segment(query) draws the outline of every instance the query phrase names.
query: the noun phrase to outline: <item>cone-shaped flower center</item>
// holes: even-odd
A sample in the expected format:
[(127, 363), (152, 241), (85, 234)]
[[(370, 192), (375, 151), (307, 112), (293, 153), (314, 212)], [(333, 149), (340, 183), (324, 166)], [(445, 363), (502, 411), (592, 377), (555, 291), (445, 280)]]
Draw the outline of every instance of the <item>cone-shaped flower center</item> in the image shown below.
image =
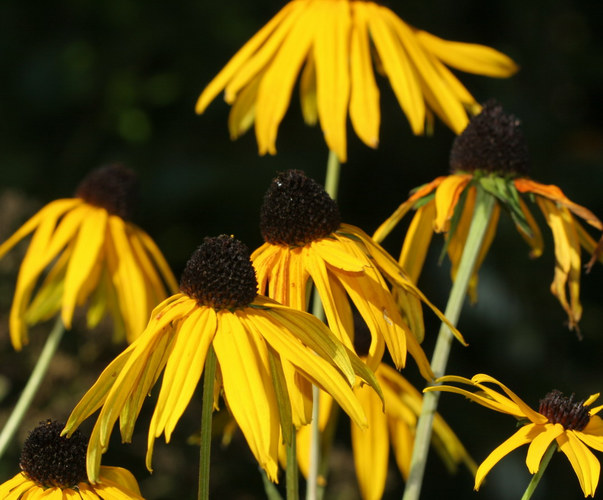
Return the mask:
[(131, 214), (132, 204), (136, 189), (137, 179), (136, 174), (131, 170), (119, 164), (113, 164), (96, 169), (89, 173), (80, 184), (76, 191), (76, 197), (81, 198), (88, 203), (105, 209), (111, 214), (116, 215), (124, 219), (128, 219)]
[(589, 408), (583, 405), (583, 401), (577, 402), (573, 401), (574, 395), (572, 394), (569, 398), (564, 396), (559, 390), (553, 390), (540, 401), (539, 412), (548, 418), (551, 423), (560, 423), (566, 430), (575, 430), (580, 431), (587, 425), (590, 419)]
[(78, 431), (74, 432), (70, 438), (62, 437), (61, 432), (64, 427), (62, 423), (54, 422), (49, 419), (42, 423), (30, 433), (24, 444), (20, 459), (20, 466), (24, 473), (33, 481), (44, 487), (59, 487), (64, 489), (73, 487), (79, 483), (87, 480), (86, 469), (86, 452), (88, 440), (83, 434)]
[(265, 195), (261, 211), (260, 229), (264, 239), (267, 243), (294, 246), (302, 246), (310, 242), (327, 236), (337, 230), (341, 223), (339, 211), (337, 205), (320, 184), (306, 176), (304, 172), (297, 170), (288, 170), (275, 178)]
[(180, 283), (180, 290), (192, 298), (196, 299), (200, 306), (208, 306), (218, 309), (234, 309), (246, 307), (253, 301), (257, 294), (257, 281), (248, 248), (241, 242), (231, 236), (223, 235), (217, 237), (205, 238), (203, 243), (192, 255), (183, 272)]
[(528, 155), (527, 144), (520, 127), (520, 121), (514, 116), (503, 113), (502, 106), (493, 101), (488, 101), (484, 106), (481, 113), (473, 118), (461, 134), (457, 136), (453, 144), (450, 157), (450, 165), (453, 172), (471, 172), (478, 170), (498, 173), (507, 176), (526, 175), (528, 170)]

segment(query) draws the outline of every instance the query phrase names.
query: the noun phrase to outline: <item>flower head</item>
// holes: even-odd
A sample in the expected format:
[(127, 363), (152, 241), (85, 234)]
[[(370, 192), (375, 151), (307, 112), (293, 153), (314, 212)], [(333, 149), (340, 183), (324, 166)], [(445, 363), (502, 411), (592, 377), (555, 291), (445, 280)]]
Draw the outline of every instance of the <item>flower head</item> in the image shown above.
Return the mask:
[[(551, 391), (540, 403), (538, 411), (532, 409), (507, 387), (488, 375), (478, 374), (471, 379), (455, 376), (445, 376), (436, 381), (442, 383), (452, 382), (472, 386), (477, 392), (472, 392), (450, 385), (429, 386), (425, 391), (438, 391), (458, 393), (490, 409), (516, 417), (523, 425), (509, 438), (494, 450), (477, 469), (474, 488), (478, 490), (486, 476), (493, 466), (510, 452), (522, 445), (530, 443), (525, 464), (532, 475), (538, 472), (541, 460), (548, 447), (555, 441), (560, 450), (567, 456), (578, 478), (583, 492), (585, 496), (594, 496), (600, 473), (600, 462), (588, 448), (603, 451), (603, 422), (597, 414), (603, 406), (591, 408), (592, 403), (598, 398), (599, 394), (591, 395), (586, 401), (574, 401), (574, 396), (566, 397), (558, 391)], [(504, 393), (499, 392), (486, 384), (497, 385)]]
[[(27, 327), (50, 318), (59, 313), (66, 328), (71, 328), (75, 307), (88, 303), (87, 326), (92, 329), (107, 311), (112, 315), (118, 337), (125, 333), (130, 342), (143, 330), (152, 308), (166, 296), (166, 283), (169, 289), (177, 289), (177, 283), (165, 259), (151, 238), (142, 230), (127, 220), (130, 212), (131, 197), (135, 181), (133, 172), (119, 165), (111, 165), (94, 171), (81, 183), (74, 198), (56, 200), (45, 206), (0, 246), (0, 258), (22, 239), (33, 232), (33, 236), (20, 268), (10, 315), (10, 333), (13, 346), (18, 350), (28, 342)], [(39, 286), (40, 277), (45, 270), (49, 270)]]
[(0, 498), (11, 500), (30, 498), (51, 498), (59, 500), (99, 499), (110, 500), (142, 499), (138, 485), (133, 475), (125, 469), (117, 467), (101, 467), (98, 484), (92, 485), (87, 480), (85, 463), (87, 438), (77, 431), (69, 439), (60, 435), (65, 424), (47, 420), (32, 431), (24, 444), (20, 460), (21, 472), (8, 481), (0, 485)]
[[(332, 395), (357, 424), (366, 427), (366, 418), (351, 389), (357, 375), (379, 391), (374, 376), (355, 355), (341, 344), (321, 321), (309, 314), (286, 307), (257, 293), (257, 284), (247, 248), (235, 238), (224, 235), (214, 238), (207, 238), (191, 257), (182, 275), (180, 292), (168, 298), (154, 309), (147, 327), (140, 337), (109, 365), (71, 414), (64, 432), (70, 434), (86, 418), (101, 408), (88, 448), (88, 474), (92, 481), (97, 481), (101, 454), (106, 451), (112, 429), (119, 417), (122, 440), (129, 443), (141, 405), (163, 371), (163, 379), (148, 434), (147, 466), (150, 471), (154, 440), (163, 433), (167, 442), (192, 397), (202, 374), (208, 349), (213, 348), (217, 357), (216, 396), (220, 388), (227, 406), (241, 429), (255, 457), (271, 479), (276, 481), (278, 449), (281, 435), (281, 419), (287, 416), (297, 427), (311, 420), (312, 383)], [(279, 387), (286, 387), (289, 402), (279, 396), (274, 380), (280, 380)]]
[(201, 114), (213, 99), (224, 89), (226, 102), (232, 105), (229, 121), (230, 136), (235, 139), (249, 129), (254, 122), (260, 154), (274, 154), (278, 127), (285, 114), (299, 71), (301, 106), (305, 121), (310, 124), (320, 121), (327, 145), (342, 161), (346, 160), (346, 123), (348, 112), (355, 132), (365, 144), (374, 148), (378, 146), (380, 120), (379, 93), (372, 65), (388, 79), (414, 134), (422, 134), (427, 120), (435, 113), (456, 133), (461, 133), (468, 121), (467, 111), (476, 112), (481, 109), (473, 97), (447, 66), (467, 72), (494, 77), (508, 77), (518, 70), (512, 59), (486, 46), (444, 40), (408, 25), (388, 8), (372, 1), (356, 0), (293, 0), (286, 4), (279, 13), (243, 46), (204, 90), (198, 100), (196, 110)]
[[(358, 386), (353, 389), (367, 415), (368, 429), (362, 429), (355, 425), (351, 425), (351, 438), (356, 474), (363, 500), (378, 500), (383, 497), (389, 465), (390, 446), (393, 451), (398, 468), (404, 479), (408, 479), (418, 417), (420, 415), (423, 398), (420, 392), (396, 370), (382, 362), (375, 372), (384, 396), (383, 403), (364, 387)], [(459, 464), (464, 464), (474, 476), (477, 467), (461, 442), (440, 414), (435, 414), (434, 421), (432, 444), (449, 471), (454, 473)], [(310, 436), (309, 428), (303, 427), (298, 432), (298, 462), (303, 473), (307, 476)], [(332, 406), (332, 398), (321, 392), (319, 424), (323, 430), (326, 425)]]
[(400, 256), (400, 263), (416, 283), (421, 271), (433, 232), (445, 233), (446, 250), (451, 261), (451, 275), (455, 277), (472, 219), (477, 190), (483, 190), (497, 199), (470, 284), (469, 293), (472, 300), (476, 301), (477, 273), (495, 236), (501, 207), (510, 213), (519, 233), (530, 246), (532, 258), (540, 256), (543, 250), (543, 238), (538, 225), (528, 207), (527, 201), (535, 202), (544, 216), (553, 234), (555, 249), (555, 273), (551, 289), (568, 315), (570, 329), (577, 328), (582, 312), (579, 298), (581, 262), (580, 251), (582, 247), (596, 259), (603, 261), (603, 256), (596, 242), (579, 222), (579, 217), (599, 231), (603, 231), (603, 224), (591, 211), (569, 200), (557, 186), (541, 184), (527, 177), (528, 167), (527, 147), (517, 118), (503, 112), (502, 106), (490, 101), (478, 116), (473, 118), (463, 133), (456, 138), (451, 153), (452, 175), (439, 177), (418, 189), (378, 228), (373, 237), (380, 243), (410, 209), (416, 211), (406, 236)]
[[(383, 248), (376, 244), (359, 228), (341, 223), (337, 206), (320, 185), (300, 171), (293, 170), (282, 173), (274, 179), (265, 196), (261, 217), (261, 230), (265, 243), (251, 254), (257, 273), (260, 293), (265, 293), (279, 302), (301, 310), (306, 310), (307, 288), (311, 278), (321, 299), (330, 328), (344, 344), (353, 350), (354, 330), (350, 298), (370, 330), (372, 339), (367, 358), (369, 366), (375, 369), (383, 355), (386, 344), (397, 368), (404, 367), (407, 349), (417, 362), (422, 373), (427, 378), (432, 377), (429, 364), (417, 340), (423, 333), (422, 300), (443, 318), (441, 314), (411, 282), (407, 276)], [(389, 288), (388, 283), (402, 296), (403, 314), (399, 311)], [(462, 339), (457, 329), (452, 330)]]

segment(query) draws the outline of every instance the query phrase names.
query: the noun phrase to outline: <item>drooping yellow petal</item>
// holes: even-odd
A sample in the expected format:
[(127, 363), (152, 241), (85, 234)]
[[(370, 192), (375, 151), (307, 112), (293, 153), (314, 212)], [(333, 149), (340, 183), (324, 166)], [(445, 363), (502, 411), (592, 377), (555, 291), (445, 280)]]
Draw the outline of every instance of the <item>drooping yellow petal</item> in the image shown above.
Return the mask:
[(179, 288), (178, 283), (170, 267), (165, 258), (151, 237), (145, 232), (136, 226), (128, 222), (129, 234), (136, 235), (143, 244), (147, 251), (151, 256), (160, 273), (167, 284), (171, 293), (177, 293)]
[(100, 470), (100, 478), (101, 484), (104, 479), (111, 481), (119, 486), (128, 490), (134, 494), (141, 495), (139, 486), (133, 474), (126, 469), (120, 467), (102, 466)]
[(309, 51), (300, 79), (299, 88), (301, 109), (304, 120), (307, 125), (316, 125), (318, 121), (317, 85), (316, 78), (316, 67), (313, 52)]
[(529, 226), (532, 234), (530, 235), (526, 234), (519, 225), (515, 225), (519, 233), (530, 246), (531, 248), (530, 257), (536, 258), (542, 255), (544, 245), (541, 231), (533, 216), (522, 198), (518, 198), (521, 211), (525, 218), (525, 219)]
[(440, 183), (436, 191), (435, 197), (436, 213), (436, 218), (434, 221), (434, 231), (439, 232), (448, 232), (450, 225), (450, 221), (454, 213), (455, 208), (460, 196), (473, 177), (469, 174), (455, 174), (447, 177)]
[(187, 406), (197, 386), (204, 368), (206, 354), (216, 330), (216, 317), (213, 309), (200, 307), (192, 312), (186, 319), (181, 322), (174, 344), (163, 375), (163, 381), (149, 429), (149, 439), (159, 437), (165, 430), (165, 438), (168, 443), (172, 433), (177, 423)]
[(241, 91), (232, 105), (228, 118), (228, 127), (231, 140), (235, 140), (249, 130), (253, 124), (255, 119), (255, 104), (260, 82), (264, 74), (263, 70), (251, 80)]
[(202, 114), (208, 105), (227, 84), (232, 78), (243, 64), (263, 45), (266, 40), (272, 38), (273, 32), (286, 17), (293, 11), (299, 10), (300, 6), (290, 1), (257, 33), (240, 49), (220, 72), (214, 77), (201, 94), (198, 99), (196, 106), (196, 113)]
[(490, 454), (480, 465), (476, 473), (474, 489), (478, 491), (486, 476), (492, 468), (497, 463), (509, 453), (519, 447), (532, 441), (543, 430), (543, 426), (538, 426), (534, 424), (529, 424), (522, 427), (495, 449)]
[(74, 310), (80, 290), (91, 277), (95, 267), (99, 269), (102, 265), (98, 258), (104, 243), (106, 235), (106, 227), (109, 213), (104, 209), (91, 209), (83, 221), (75, 242), (66, 274), (62, 304), (62, 320), (66, 328), (70, 329)]
[(401, 43), (405, 48), (420, 80), (424, 97), (430, 102), (432, 108), (450, 127), (457, 134), (462, 133), (468, 122), (468, 117), (462, 104), (456, 97), (444, 80), (440, 78), (437, 72), (424, 52), (413, 31), (409, 26), (391, 11), (387, 9), (381, 9), (395, 31)]
[(405, 48), (397, 37), (387, 18), (388, 9), (379, 6), (373, 3), (366, 3), (366, 9), (369, 31), (378, 53), (385, 73), (388, 78), (400, 105), (409, 121), (412, 132), (416, 135), (420, 135), (424, 132), (425, 118), (425, 105), (417, 76), (410, 62)]
[(361, 2), (352, 2), (351, 5), (353, 21), (350, 46), (350, 74), (351, 82), (349, 111), (352, 124), (358, 136), (364, 143), (373, 148), (378, 147), (380, 122), (379, 93), (373, 72), (366, 14), (365, 3)]
[(346, 272), (355, 273), (363, 272), (365, 268), (370, 266), (370, 262), (366, 258), (358, 257), (344, 250), (338, 240), (333, 238), (327, 237), (311, 242), (307, 247), (308, 249), (305, 254), (315, 253), (324, 261), (331, 266)]
[(503, 78), (511, 76), (519, 70), (518, 66), (506, 55), (492, 48), (482, 45), (444, 40), (425, 31), (418, 30), (414, 33), (422, 45), (444, 63), (462, 71), (486, 76)]
[(542, 432), (534, 438), (528, 449), (526, 460), (526, 464), (530, 473), (534, 474), (538, 472), (542, 458), (551, 443), (565, 431), (561, 424), (557, 423), (558, 424), (545, 424)]
[(256, 332), (244, 328), (238, 315), (222, 309), (217, 313), (219, 324), (213, 343), (223, 380), (224, 397), (233, 416), (239, 425), (257, 461), (273, 482), (277, 482), (277, 458), (280, 421), (277, 409), (276, 397), (271, 380), (266, 348)]
[(260, 84), (257, 97), (255, 130), (260, 154), (276, 154), (276, 149), (275, 145), (278, 127), (283, 118), (289, 103), (292, 90), (297, 76), (312, 44), (316, 21), (312, 8), (308, 8), (302, 11), (275, 55)]
[(407, 231), (401, 251), (399, 262), (400, 266), (405, 270), (412, 282), (416, 284), (421, 273), (433, 233), (433, 220), (435, 217), (435, 203), (429, 202), (418, 209), (415, 214)]
[(341, 162), (347, 161), (346, 124), (350, 87), (350, 75), (349, 46), (351, 23), (350, 3), (346, 1), (336, 1), (334, 2), (316, 2), (311, 5), (314, 10), (315, 35), (313, 55), (316, 65), (317, 97), (318, 115), (328, 148), (336, 153)]
[(571, 430), (560, 435), (557, 439), (560, 450), (566, 455), (572, 466), (576, 474), (585, 497), (590, 496), (594, 496), (599, 480), (600, 474), (600, 463), (593, 453), (586, 447)]
[(355, 388), (354, 392), (366, 414), (368, 423), (368, 429), (362, 429), (351, 423), (351, 431), (354, 461), (357, 479), (363, 500), (380, 500), (384, 490), (388, 467), (389, 443), (387, 420), (379, 398), (369, 386), (360, 386)]

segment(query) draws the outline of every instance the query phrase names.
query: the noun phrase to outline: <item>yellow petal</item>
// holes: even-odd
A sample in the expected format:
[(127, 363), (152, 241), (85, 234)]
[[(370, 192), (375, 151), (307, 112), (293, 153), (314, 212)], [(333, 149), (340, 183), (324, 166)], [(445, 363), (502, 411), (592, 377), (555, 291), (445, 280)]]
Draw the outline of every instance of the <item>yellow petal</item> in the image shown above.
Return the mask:
[(439, 59), (446, 64), (462, 71), (492, 77), (508, 77), (517, 72), (519, 68), (512, 59), (500, 52), (494, 49), (483, 45), (449, 41), (437, 37), (427, 32), (418, 30), (415, 33), (417, 38), (425, 48)]
[(285, 5), (272, 19), (239, 50), (227, 64), (206, 87), (198, 99), (196, 106), (196, 113), (202, 114), (208, 105), (227, 84), (237, 72), (242, 65), (263, 45), (266, 40), (272, 39), (273, 32), (288, 14), (299, 9), (292, 1)]
[(350, 88), (349, 69), (349, 44), (351, 24), (350, 2), (317, 2), (312, 4), (316, 32), (313, 53), (316, 67), (318, 115), (328, 148), (336, 153), (341, 162), (345, 162), (347, 158), (346, 145), (346, 122)]
[(400, 105), (407, 117), (414, 134), (420, 135), (424, 132), (425, 118), (425, 104), (416, 73), (411, 64), (405, 48), (397, 37), (388, 17), (389, 10), (372, 3), (366, 3), (369, 30), (384, 69)]
[(134, 494), (139, 496), (141, 495), (139, 486), (133, 474), (126, 469), (120, 467), (102, 466), (100, 470), (100, 476), (101, 484), (104, 478), (114, 483)]
[(354, 392), (367, 416), (368, 428), (362, 429), (352, 423), (351, 427), (352, 445), (356, 475), (363, 500), (380, 500), (384, 490), (388, 467), (389, 443), (387, 420), (379, 398), (373, 390), (367, 386), (356, 387)]
[(435, 217), (435, 203), (429, 202), (418, 209), (415, 214), (407, 231), (401, 251), (399, 261), (400, 265), (407, 273), (412, 282), (416, 284), (422, 269), (433, 234), (433, 221)]
[(83, 221), (75, 242), (65, 279), (65, 286), (63, 298), (62, 315), (63, 322), (67, 329), (71, 328), (71, 322), (80, 290), (90, 278), (94, 268), (100, 268), (104, 264), (98, 259), (105, 241), (108, 212), (104, 209), (92, 209)]
[(530, 257), (535, 258), (542, 255), (544, 245), (541, 231), (533, 216), (524, 201), (520, 198), (518, 198), (521, 211), (524, 215), (525, 219), (529, 226), (532, 233), (531, 235), (526, 234), (519, 225), (515, 225), (519, 233), (530, 246), (532, 249), (530, 253)]
[(317, 240), (311, 243), (307, 248), (306, 254), (315, 253), (330, 266), (347, 272), (356, 273), (363, 272), (366, 267), (370, 266), (370, 262), (365, 258), (360, 258), (353, 255), (346, 251), (338, 240), (329, 237)]
[(599, 480), (600, 474), (600, 463), (593, 453), (584, 445), (572, 431), (568, 431), (558, 437), (557, 441), (562, 452), (566, 455), (572, 466), (578, 478), (585, 497), (590, 496), (594, 496)]
[(235, 140), (246, 132), (253, 125), (255, 118), (255, 104), (260, 82), (265, 72), (262, 71), (252, 79), (242, 90), (237, 97), (233, 104), (228, 117), (228, 126), (231, 140)]
[(533, 424), (529, 424), (522, 427), (495, 449), (490, 454), (480, 465), (476, 473), (474, 489), (478, 490), (486, 476), (495, 464), (497, 463), (509, 453), (519, 447), (533, 440), (545, 428)]
[(167, 284), (169, 289), (172, 293), (176, 293), (179, 289), (178, 283), (170, 267), (165, 258), (155, 243), (149, 235), (135, 225), (128, 222), (129, 234), (134, 235), (140, 240), (153, 259), (163, 278)]
[(219, 325), (213, 343), (223, 379), (224, 397), (233, 416), (239, 425), (256, 459), (272, 481), (277, 480), (277, 456), (279, 433), (279, 418), (277, 409), (276, 398), (272, 384), (265, 345), (255, 332), (244, 328), (238, 316), (227, 311), (219, 311), (218, 316)]
[(256, 135), (260, 155), (267, 153), (276, 154), (275, 144), (278, 127), (287, 109), (295, 80), (307, 55), (313, 40), (316, 21), (313, 10), (309, 8), (302, 11), (267, 69), (264, 77), (260, 83), (256, 105)]
[(561, 424), (545, 424), (543, 432), (534, 438), (528, 449), (526, 460), (526, 464), (530, 473), (534, 474), (538, 472), (542, 458), (551, 443), (565, 431)]
[(351, 90), (350, 97), (350, 118), (355, 131), (360, 139), (369, 146), (374, 148), (378, 147), (380, 122), (379, 91), (375, 79), (372, 66), (365, 5), (361, 2), (351, 2), (353, 21), (351, 34), (350, 63)]
[(450, 221), (454, 213), (455, 208), (461, 194), (472, 179), (472, 175), (468, 174), (455, 174), (448, 177), (441, 182), (438, 187), (435, 194), (436, 216), (434, 223), (434, 230), (437, 232), (447, 232), (450, 226)]
[(316, 67), (313, 52), (309, 51), (300, 79), (299, 87), (301, 108), (303, 117), (306, 124), (315, 126), (318, 121), (317, 87), (316, 76)]

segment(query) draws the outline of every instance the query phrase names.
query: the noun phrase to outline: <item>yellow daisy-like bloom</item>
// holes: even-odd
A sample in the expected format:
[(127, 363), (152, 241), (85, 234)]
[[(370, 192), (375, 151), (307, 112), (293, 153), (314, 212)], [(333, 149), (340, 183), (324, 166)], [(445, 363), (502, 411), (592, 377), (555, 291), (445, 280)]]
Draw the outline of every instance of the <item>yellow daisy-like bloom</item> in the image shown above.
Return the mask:
[(213, 99), (224, 89), (226, 102), (232, 105), (229, 120), (231, 138), (237, 138), (254, 124), (260, 154), (275, 154), (278, 127), (286, 112), (299, 71), (301, 107), (306, 124), (315, 124), (319, 120), (328, 146), (342, 161), (346, 161), (346, 124), (348, 112), (355, 132), (364, 143), (374, 148), (378, 145), (380, 124), (379, 93), (372, 64), (388, 79), (414, 134), (422, 134), (431, 112), (435, 113), (456, 133), (460, 133), (468, 123), (467, 111), (478, 112), (480, 108), (473, 97), (447, 66), (463, 71), (493, 77), (509, 77), (517, 71), (517, 66), (508, 56), (486, 46), (444, 40), (407, 24), (388, 8), (371, 1), (351, 0), (293, 0), (286, 4), (277, 15), (246, 43), (202, 92), (196, 106), (197, 113), (202, 113)]
[[(373, 370), (377, 367), (387, 347), (397, 368), (404, 368), (407, 350), (417, 363), (424, 378), (431, 379), (432, 373), (428, 361), (417, 339), (423, 336), (422, 300), (441, 318), (446, 321), (442, 314), (428, 301), (386, 251), (360, 229), (340, 222), (338, 207), (321, 186), (300, 171), (294, 170), (279, 175), (272, 183), (265, 197), (261, 217), (261, 228), (265, 243), (251, 255), (257, 273), (260, 293), (266, 293), (279, 302), (301, 310), (306, 310), (308, 284), (313, 281), (322, 302), (329, 327), (349, 349), (353, 349), (354, 329), (350, 299), (363, 318), (371, 333), (371, 342), (366, 361)], [(388, 286), (389, 282), (401, 296), (404, 316), (400, 313)], [(459, 332), (452, 327), (458, 338), (462, 340)]]
[[(603, 451), (603, 421), (597, 414), (603, 407), (589, 408), (600, 394), (591, 395), (586, 401), (575, 402), (572, 396), (568, 398), (558, 391), (553, 391), (540, 401), (538, 412), (532, 409), (507, 387), (490, 376), (483, 374), (477, 374), (470, 380), (463, 377), (453, 376), (442, 377), (436, 382), (445, 383), (452, 382), (472, 386), (477, 392), (471, 392), (454, 386), (444, 385), (428, 387), (424, 391), (438, 391), (458, 393), (490, 409), (516, 417), (523, 424), (515, 433), (492, 452), (477, 469), (474, 488), (478, 490), (491, 468), (512, 450), (529, 443), (526, 464), (531, 474), (538, 473), (541, 460), (548, 447), (555, 441), (560, 451), (566, 455), (578, 478), (585, 497), (594, 496), (600, 473), (600, 462), (588, 448)], [(499, 392), (484, 384), (497, 385), (504, 393)]]
[[(193, 394), (202, 374), (208, 348), (213, 347), (217, 358), (216, 397), (221, 389), (228, 408), (241, 429), (256, 459), (274, 482), (277, 478), (278, 445), (281, 439), (281, 419), (286, 418), (297, 426), (309, 423), (312, 414), (292, 403), (299, 398), (311, 400), (311, 391), (304, 392), (305, 383), (314, 384), (331, 394), (358, 425), (366, 428), (366, 417), (351, 389), (357, 375), (378, 390), (374, 377), (357, 356), (343, 346), (323, 323), (310, 314), (289, 308), (257, 294), (257, 283), (247, 248), (231, 236), (206, 239), (193, 255), (182, 276), (179, 293), (168, 298), (154, 310), (147, 327), (140, 337), (110, 364), (72, 412), (65, 429), (68, 435), (97, 409), (102, 408), (89, 443), (87, 465), (89, 478), (94, 482), (98, 481), (101, 455), (107, 449), (111, 432), (118, 417), (123, 442), (130, 442), (141, 405), (163, 371), (163, 379), (148, 434), (147, 466), (150, 471), (154, 440), (163, 433), (167, 442)], [(285, 403), (278, 393), (279, 388), (286, 387), (291, 403)]]
[(98, 484), (91, 485), (86, 478), (85, 458), (87, 439), (77, 431), (70, 439), (59, 436), (64, 425), (48, 420), (32, 431), (24, 445), (20, 462), (22, 471), (9, 480), (0, 485), (0, 498), (7, 500), (46, 499), (55, 500), (127, 500), (131, 499), (142, 500), (141, 492), (134, 476), (128, 470), (118, 467), (101, 466)]
[(372, 238), (381, 242), (409, 211), (416, 210), (406, 235), (399, 261), (415, 283), (422, 269), (433, 232), (445, 233), (446, 249), (451, 262), (451, 274), (454, 281), (472, 219), (477, 190), (485, 190), (497, 199), (470, 283), (469, 293), (471, 300), (476, 301), (477, 274), (495, 236), (501, 206), (509, 211), (520, 234), (531, 247), (531, 257), (539, 257), (543, 250), (543, 240), (541, 232), (522, 195), (528, 195), (527, 200), (536, 202), (553, 234), (555, 246), (555, 273), (551, 289), (568, 315), (570, 329), (576, 329), (582, 313), (579, 297), (581, 265), (580, 251), (582, 247), (596, 259), (603, 261), (603, 257), (594, 240), (576, 218), (580, 218), (599, 231), (603, 231), (603, 224), (591, 211), (569, 200), (557, 186), (540, 184), (527, 177), (527, 148), (517, 118), (504, 114), (500, 106), (493, 103), (486, 105), (481, 114), (473, 118), (466, 130), (456, 138), (451, 155), (452, 175), (439, 177), (419, 188), (378, 228)]
[[(74, 198), (56, 200), (45, 206), (0, 246), (0, 259), (21, 240), (33, 232), (33, 236), (20, 268), (9, 320), (11, 340), (15, 349), (20, 350), (28, 341), (27, 327), (51, 318), (59, 312), (66, 329), (71, 329), (75, 307), (88, 303), (87, 326), (93, 329), (107, 310), (114, 319), (117, 339), (126, 335), (130, 342), (143, 330), (151, 310), (167, 295), (164, 281), (171, 290), (177, 290), (177, 283), (160, 250), (145, 232), (127, 220), (130, 198), (135, 179), (133, 172), (119, 165), (112, 165), (93, 171), (80, 185)], [(32, 300), (32, 295), (45, 269), (49, 270)]]
[[(358, 386), (353, 389), (367, 415), (368, 429), (362, 429), (355, 425), (351, 425), (351, 438), (356, 474), (363, 500), (378, 500), (382, 498), (386, 482), (391, 444), (398, 467), (404, 479), (408, 478), (418, 416), (421, 410), (423, 396), (399, 372), (382, 362), (374, 373), (383, 392), (383, 403), (364, 386)], [(454, 474), (459, 464), (464, 463), (474, 476), (477, 467), (456, 435), (440, 415), (436, 413), (434, 421), (432, 444), (450, 472)], [(309, 428), (305, 427), (298, 430), (298, 462), (303, 473), (307, 476), (310, 439)], [(332, 398), (321, 392), (319, 424), (323, 430), (326, 426), (331, 412)]]

